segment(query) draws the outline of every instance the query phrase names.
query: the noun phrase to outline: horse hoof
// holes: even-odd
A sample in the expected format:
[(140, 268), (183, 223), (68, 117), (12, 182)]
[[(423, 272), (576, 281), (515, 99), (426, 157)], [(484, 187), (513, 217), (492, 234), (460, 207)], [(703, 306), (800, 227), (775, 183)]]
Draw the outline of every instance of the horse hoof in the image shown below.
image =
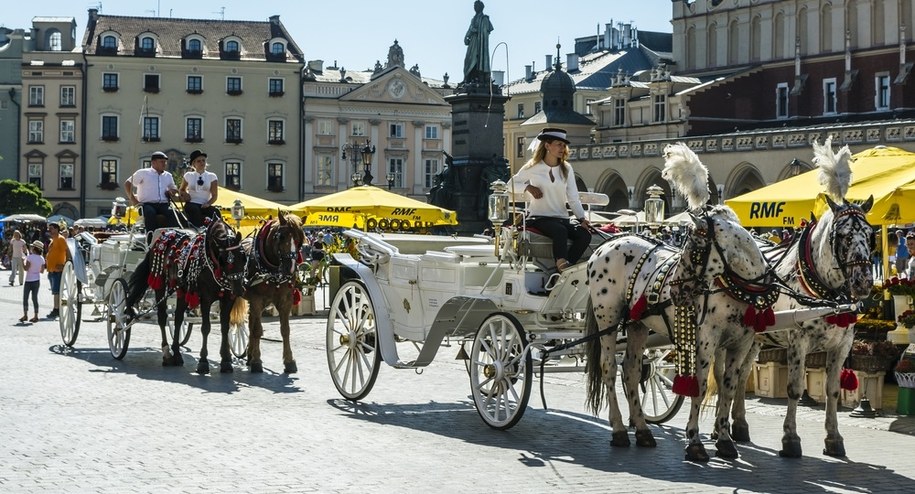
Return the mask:
[(703, 462), (708, 462), (710, 458), (703, 445), (701, 444), (692, 444), (688, 445), (685, 449), (686, 453), (685, 457), (686, 461)]
[(800, 458), (802, 455), (802, 450), (801, 445), (799, 440), (791, 441), (787, 441), (783, 440), (783, 448), (779, 452), (779, 456), (785, 458)]
[(834, 457), (846, 457), (846, 452), (844, 446), (844, 441), (840, 440), (835, 441), (827, 439), (825, 441), (826, 446), (823, 451), (823, 454)]
[(621, 431), (619, 432), (613, 432), (612, 435), (611, 446), (618, 447), (630, 447), (630, 442), (627, 431)]
[(232, 364), (229, 362), (222, 362), (220, 366), (220, 373), (233, 373), (234, 371)]
[(293, 361), (284, 365), (284, 371), (286, 374), (290, 374), (297, 373), (297, 365), (295, 361)]
[(198, 365), (196, 371), (198, 374), (203, 375), (209, 374), (210, 370), (208, 362), (203, 360), (198, 363)]
[(739, 455), (735, 445), (733, 441), (725, 440), (720, 440), (716, 442), (716, 449), (717, 447), (716, 456), (725, 459), (735, 459), (739, 457)]
[(732, 440), (739, 442), (750, 442), (750, 438), (749, 429), (747, 425), (733, 425), (731, 429), (731, 436)]
[(644, 447), (653, 448), (657, 446), (657, 444), (651, 433), (649, 429), (643, 430), (637, 430), (635, 434), (636, 442), (637, 447)]
[(162, 364), (163, 367), (172, 367), (177, 366), (179, 365), (176, 360), (174, 356), (170, 356), (168, 357), (163, 357)]
[(183, 358), (180, 354), (177, 354), (174, 359), (175, 365), (181, 367), (179, 366), (183, 366), (184, 363)]
[(252, 363), (254, 364), (249, 364), (251, 374), (252, 373), (263, 373), (263, 368), (262, 363)]

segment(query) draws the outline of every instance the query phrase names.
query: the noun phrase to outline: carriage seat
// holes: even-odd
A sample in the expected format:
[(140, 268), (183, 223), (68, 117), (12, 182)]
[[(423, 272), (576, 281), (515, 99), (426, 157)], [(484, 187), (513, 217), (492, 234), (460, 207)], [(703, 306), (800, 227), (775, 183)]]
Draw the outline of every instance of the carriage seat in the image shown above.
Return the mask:
[[(545, 272), (555, 268), (555, 262), (553, 258), (552, 241), (550, 238), (542, 234), (535, 228), (527, 226), (521, 233), (520, 250), (520, 255), (529, 257), (533, 263), (541, 267)], [(591, 242), (589, 246), (583, 254), (579, 262), (585, 262), (593, 253), (595, 249), (605, 241), (599, 234), (592, 234)]]

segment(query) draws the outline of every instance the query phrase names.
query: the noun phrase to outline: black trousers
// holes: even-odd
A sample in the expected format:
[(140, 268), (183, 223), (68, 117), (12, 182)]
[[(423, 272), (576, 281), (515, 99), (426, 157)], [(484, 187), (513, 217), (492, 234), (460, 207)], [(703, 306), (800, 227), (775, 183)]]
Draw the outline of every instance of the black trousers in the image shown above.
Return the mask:
[(215, 207), (210, 206), (204, 207), (200, 204), (190, 202), (186, 202), (184, 206), (184, 213), (188, 220), (191, 226), (198, 227), (204, 227), (204, 220), (207, 218), (211, 218), (219, 213)]
[[(169, 203), (164, 202), (162, 203), (142, 203), (141, 206), (146, 232), (152, 232), (158, 228), (173, 227), (177, 227), (174, 212), (170, 207)], [(164, 224), (160, 224), (157, 215), (162, 215), (164, 218)]]
[[(586, 229), (580, 226), (572, 225), (568, 218), (545, 217), (532, 217), (527, 220), (527, 224), (536, 229), (552, 240), (553, 255), (554, 260), (565, 259), (571, 264), (577, 263), (591, 242), (591, 233)], [(569, 240), (573, 241), (570, 248), (568, 244)]]

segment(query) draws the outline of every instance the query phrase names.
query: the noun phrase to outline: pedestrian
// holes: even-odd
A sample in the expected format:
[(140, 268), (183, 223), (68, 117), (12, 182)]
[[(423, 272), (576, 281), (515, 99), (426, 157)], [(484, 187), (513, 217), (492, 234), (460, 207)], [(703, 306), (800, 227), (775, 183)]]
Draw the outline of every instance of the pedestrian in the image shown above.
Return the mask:
[(874, 270), (875, 279), (882, 280), (884, 279), (883, 266), (883, 257), (882, 242), (878, 229), (874, 234), (873, 238), (872, 259)]
[(53, 297), (53, 309), (46, 317), (50, 319), (57, 317), (59, 314), (60, 295), (59, 294), (62, 271), (67, 258), (67, 249), (66, 242), (60, 233), (60, 225), (53, 223), (48, 223), (48, 230), (50, 237), (46, 260), (48, 273), (48, 277)]
[(184, 212), (190, 225), (198, 228), (203, 227), (205, 218), (211, 218), (219, 213), (213, 205), (217, 199), (219, 190), (218, 183), (218, 178), (216, 174), (207, 170), (207, 154), (199, 150), (193, 150), (190, 155), (191, 170), (185, 173), (179, 192), (181, 199), (185, 201)]
[[(533, 157), (523, 166), (512, 179), (515, 190), (524, 190), (532, 199), (527, 209), (527, 225), (534, 228), (552, 240), (552, 251), (557, 271), (561, 272), (577, 262), (581, 257), (591, 241), (590, 223), (581, 204), (572, 166), (567, 162), (569, 155), (567, 134), (564, 129), (554, 128), (543, 128), (536, 139)], [(579, 223), (577, 226), (572, 224), (566, 204), (570, 206)], [(568, 244), (569, 240), (573, 241), (570, 249)]]
[[(164, 152), (156, 151), (151, 156), (150, 167), (137, 170), (134, 174), (125, 181), (124, 188), (131, 205), (138, 205), (142, 213), (147, 234), (152, 232), (161, 227), (176, 227), (174, 210), (170, 207), (169, 200), (177, 196), (178, 191), (171, 173), (166, 173), (166, 168), (168, 157)], [(162, 215), (165, 223), (160, 225), (157, 215)], [(152, 236), (147, 236), (149, 241)]]
[(896, 230), (897, 246), (895, 256), (895, 265), (897, 276), (902, 277), (906, 271), (910, 254), (906, 246), (905, 232), (902, 230)]
[[(907, 264), (906, 275), (909, 280), (915, 280), (915, 256), (910, 255)], [(915, 252), (915, 232), (909, 232), (906, 236), (905, 240), (906, 248), (909, 253)]]
[(27, 247), (27, 243), (22, 239), (22, 235), (18, 230), (14, 230), (9, 245), (11, 272), (9, 279), (9, 286), (13, 286), (15, 277), (18, 273), (19, 284), (23, 285), (24, 267), (24, 258), (28, 255)]
[(40, 241), (36, 240), (31, 245), (31, 253), (25, 258), (24, 263), (26, 272), (23, 293), (23, 315), (18, 321), (25, 322), (28, 316), (28, 301), (31, 296), (33, 306), (33, 316), (30, 321), (34, 323), (39, 321), (38, 316), (38, 293), (40, 282), (40, 275), (45, 271), (46, 261), (42, 255), (44, 246)]

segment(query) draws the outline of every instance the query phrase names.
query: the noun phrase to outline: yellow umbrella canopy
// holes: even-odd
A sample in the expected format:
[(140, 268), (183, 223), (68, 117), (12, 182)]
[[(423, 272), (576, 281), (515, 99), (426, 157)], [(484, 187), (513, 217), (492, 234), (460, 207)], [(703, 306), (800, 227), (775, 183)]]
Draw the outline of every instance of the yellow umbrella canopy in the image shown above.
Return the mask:
[(354, 223), (358, 223), (358, 217), (363, 217), (367, 229), (382, 228), (398, 228), (423, 227), (458, 224), (455, 212), (389, 192), (373, 186), (360, 186), (306, 201), (290, 206), (294, 210), (308, 215), (305, 223), (310, 223), (313, 213), (336, 213), (338, 217), (326, 216), (329, 221), (342, 221), (342, 224), (314, 223), (332, 226), (350, 226)]
[[(873, 194), (875, 203), (867, 218), (872, 225), (915, 222), (915, 195), (909, 187), (915, 180), (915, 154), (898, 148), (880, 146), (854, 154), (852, 165), (852, 182), (846, 197), (848, 201), (863, 202)], [(798, 227), (803, 219), (809, 219), (813, 212), (819, 217), (827, 206), (824, 197), (823, 188), (818, 179), (819, 170), (813, 170), (725, 201), (737, 214), (744, 227)]]
[[(237, 198), (245, 208), (245, 217), (242, 221), (242, 225), (257, 225), (261, 219), (271, 216), (275, 217), (280, 212), (286, 212), (293, 211), (293, 207), (285, 205), (225, 188), (220, 186), (215, 206), (220, 209), (223, 217), (234, 225), (234, 221), (231, 215), (231, 209)], [(139, 218), (135, 207), (128, 207), (127, 216), (121, 221), (133, 223)], [(116, 223), (116, 219), (112, 218), (108, 223)]]

